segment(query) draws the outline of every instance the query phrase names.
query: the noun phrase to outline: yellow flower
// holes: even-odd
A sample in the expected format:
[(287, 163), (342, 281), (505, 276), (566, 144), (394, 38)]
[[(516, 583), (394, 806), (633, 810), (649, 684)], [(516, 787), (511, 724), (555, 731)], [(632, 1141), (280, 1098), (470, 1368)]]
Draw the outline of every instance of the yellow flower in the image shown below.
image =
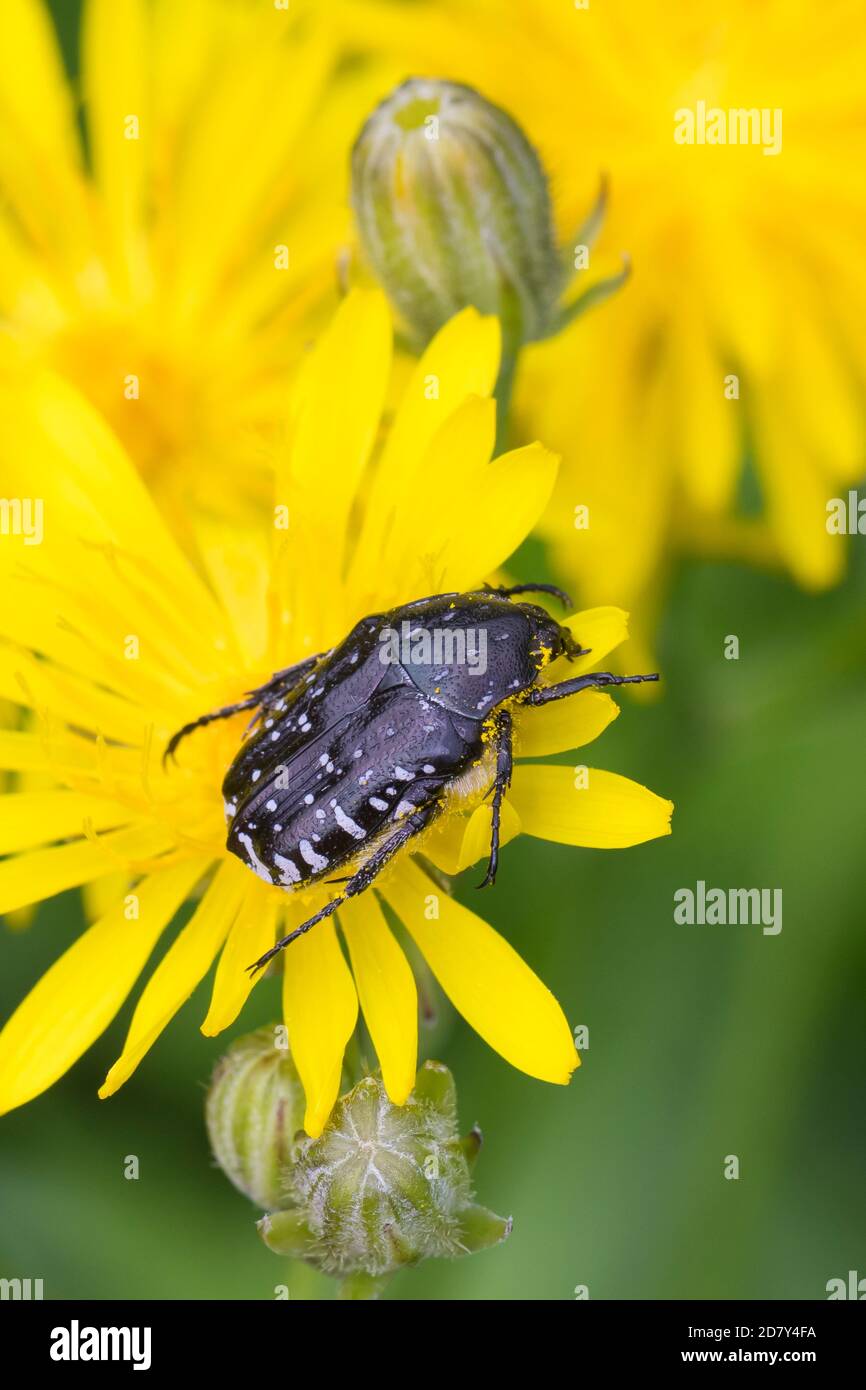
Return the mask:
[(37, 361), (67, 376), (100, 409), (177, 522), (190, 502), (218, 505), (229, 475), (255, 496), (269, 487), (265, 444), (282, 419), (287, 381), (310, 330), (310, 312), (326, 298), (335, 299), (338, 248), (347, 238), (346, 184), (349, 144), (370, 99), (367, 75), (343, 74), (338, 91), (330, 81), (339, 58), (328, 7), (302, 0), (285, 7), (259, 0), (86, 0), (82, 25), (80, 90), (86, 149), (79, 134), (75, 93), (67, 81), (47, 7), (41, 0), (5, 0), (0, 9), (0, 318)]
[[(229, 524), (202, 529), (203, 573), (194, 568), (173, 539), (124, 450), (92, 408), (62, 379), (9, 366), (0, 375), (0, 451), (5, 491), (33, 494), (44, 501), (44, 539), (38, 547), (9, 536), (0, 545), (4, 602), (0, 628), (0, 695), (34, 712), (32, 731), (0, 731), (0, 768), (50, 777), (46, 786), (0, 800), (0, 912), (96, 881), (110, 882), (115, 900), (36, 985), (0, 1034), (0, 1109), (18, 1106), (52, 1084), (109, 1024), (185, 901), (196, 904), (136, 1003), (125, 1046), (99, 1093), (106, 1097), (122, 1084), (218, 957), (205, 1034), (216, 1034), (235, 1020), (253, 984), (244, 967), (325, 902), (332, 889), (291, 895), (264, 883), (227, 851), (220, 784), (239, 744), (246, 716), (212, 724), (184, 741), (175, 767), (160, 760), (170, 734), (199, 714), (231, 702), (288, 663), (334, 645), (360, 616), (430, 593), (470, 589), (504, 562), (548, 502), (557, 461), (537, 443), (492, 461), (499, 343), (498, 323), (467, 309), (437, 335), (413, 373), (383, 444), (377, 445), (392, 359), (391, 320), (381, 294), (356, 292), (347, 299), (308, 360), (293, 397), (288, 443), (276, 470), (274, 526), (236, 545)], [(344, 1048), (354, 1028), (360, 999), (392, 1100), (403, 1104), (413, 1085), (417, 1057), (416, 991), (411, 970), (376, 897), (371, 891), (341, 908), (340, 923), (351, 961), (349, 970), (331, 920), (323, 922), (284, 952), (284, 1013), (307, 1100), (306, 1129), (319, 1135), (337, 1096)], [(552, 995), (506, 942), (476, 914), (441, 894), (438, 919), (428, 920), (428, 899), (437, 886), (406, 853), (377, 884), (454, 1003), (487, 1042), (519, 1069), (564, 1084), (578, 1061), (566, 1019)], [(671, 804), (625, 778), (599, 771), (577, 792), (572, 768), (518, 766), (502, 828), (575, 844), (617, 848), (668, 833)], [(517, 707), (519, 752), (531, 758), (581, 745), (599, 734), (618, 710), (605, 694), (589, 691), (533, 712)], [(432, 862), (455, 872), (484, 854), (490, 811), (482, 807), (453, 814), (423, 845)], [(569, 666), (569, 674), (597, 662), (626, 635), (624, 613), (604, 608), (574, 617), (572, 628), (592, 654)]]
[[(545, 528), (555, 537), (563, 574), (576, 576), (586, 602), (612, 591), (631, 602), (652, 582), (673, 541), (687, 549), (718, 548), (787, 566), (801, 583), (814, 588), (836, 581), (844, 563), (844, 543), (826, 531), (826, 502), (863, 473), (866, 281), (858, 238), (866, 210), (862, 133), (866, 119), (866, 23), (851, 0), (830, 0), (818, 10), (807, 0), (731, 0), (707, 7), (684, 0), (659, 8), (618, 0), (578, 7), (567, 0), (420, 0), (416, 4), (354, 3), (345, 7), (344, 24), (360, 46), (386, 53), (401, 70), (469, 83), (519, 120), (551, 172), (562, 238), (571, 246), (604, 171), (610, 178), (610, 199), (599, 249), (605, 260), (630, 252), (634, 271), (629, 287), (565, 336), (526, 355), (519, 404), (531, 428), (563, 453), (564, 464)], [(764, 525), (734, 514), (748, 444), (763, 495)], [(727, 144), (698, 143), (713, 109), (721, 110)], [(753, 144), (735, 143), (744, 110)], [(689, 133), (687, 111), (695, 115), (694, 144), (677, 143)], [(575, 284), (598, 270), (594, 251), (591, 268), (576, 273)]]

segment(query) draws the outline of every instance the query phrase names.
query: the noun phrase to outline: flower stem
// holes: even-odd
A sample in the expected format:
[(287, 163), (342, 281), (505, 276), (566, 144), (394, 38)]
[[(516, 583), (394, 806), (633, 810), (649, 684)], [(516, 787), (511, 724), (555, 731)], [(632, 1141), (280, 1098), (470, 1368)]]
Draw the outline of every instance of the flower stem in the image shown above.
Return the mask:
[(511, 401), (516, 375), (520, 350), (523, 342), (523, 320), (519, 300), (513, 289), (507, 287), (502, 290), (502, 305), (500, 316), (502, 339), (502, 352), (499, 373), (495, 389), (497, 409), (496, 454), (501, 453), (507, 446)]

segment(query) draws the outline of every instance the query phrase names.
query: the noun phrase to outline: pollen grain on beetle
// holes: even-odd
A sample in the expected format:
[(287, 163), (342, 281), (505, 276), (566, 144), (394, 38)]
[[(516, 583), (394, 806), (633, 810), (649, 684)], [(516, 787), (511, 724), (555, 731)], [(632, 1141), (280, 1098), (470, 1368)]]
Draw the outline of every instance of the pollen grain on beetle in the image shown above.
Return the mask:
[[(0, 733), (3, 767), (16, 776), (0, 843), (0, 911), (10, 912), (81, 886), (91, 924), (27, 995), (0, 1035), (0, 1107), (11, 1110), (48, 1088), (109, 1025), (185, 902), (192, 912), (151, 974), (133, 1012), (126, 1043), (99, 1094), (119, 1088), (216, 960), (205, 1034), (214, 1035), (235, 1021), (259, 975), (247, 970), (303, 928), (282, 953), (284, 1014), (306, 1099), (305, 1130), (320, 1135), (337, 1098), (343, 1052), (362, 1008), (391, 1103), (405, 1103), (417, 1073), (417, 991), (412, 971), (379, 901), (400, 921), (457, 1009), (502, 1057), (532, 1076), (564, 1085), (579, 1060), (564, 1012), (536, 975), (477, 913), (438, 892), (413, 852), (447, 875), (486, 859), (491, 882), (499, 849), (520, 832), (573, 845), (623, 847), (669, 833), (670, 803), (624, 777), (599, 771), (576, 793), (572, 768), (531, 761), (592, 742), (619, 712), (603, 687), (623, 680), (601, 669), (607, 654), (627, 637), (625, 613), (609, 607), (554, 618), (533, 593), (484, 587), (533, 526), (553, 490), (557, 461), (538, 443), (492, 459), (499, 346), (498, 323), (468, 309), (440, 329), (413, 370), (388, 430), (379, 433), (393, 363), (391, 318), (380, 293), (353, 291), (318, 341), (294, 390), (288, 439), (276, 459), (274, 495), (293, 517), (290, 531), (269, 526), (232, 548), (221, 524), (201, 529), (195, 563), (180, 549), (127, 454), (84, 398), (49, 371), (0, 376), (10, 490), (42, 496), (51, 521), (40, 546), (3, 548), (2, 695), (23, 710), (19, 727)], [(381, 658), (382, 629), (428, 631), (432, 661)], [(465, 630), (463, 657), (485, 650), (485, 663), (436, 662), (435, 634), (458, 624)], [(320, 497), (323, 457), (328, 467), (327, 506)], [(425, 388), (432, 375), (443, 384), (435, 400)], [(335, 384), (352, 399), (335, 411)], [(136, 661), (124, 655), (130, 633), (136, 635)], [(423, 507), (423, 540), (410, 522)], [(67, 441), (58, 454), (49, 427)]]

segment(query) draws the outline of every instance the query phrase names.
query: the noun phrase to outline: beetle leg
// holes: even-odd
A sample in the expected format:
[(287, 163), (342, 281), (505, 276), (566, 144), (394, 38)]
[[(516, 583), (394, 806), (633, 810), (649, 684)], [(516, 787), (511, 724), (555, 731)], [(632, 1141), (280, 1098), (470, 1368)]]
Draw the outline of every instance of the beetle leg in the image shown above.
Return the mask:
[(482, 888), (493, 885), (497, 874), (500, 842), (501, 806), (511, 781), (513, 764), (512, 741), (512, 721), (510, 713), (501, 709), (496, 715), (495, 738), (497, 758), (493, 794), (491, 824), (491, 842), (488, 866), (484, 880), (477, 887)]
[(194, 730), (219, 720), (227, 718), (244, 710), (257, 708), (267, 701), (268, 694), (277, 693), (290, 679), (294, 685), (309, 672), (322, 657), (320, 653), (274, 674), (266, 683), (247, 694), (243, 700), (204, 715), (184, 726), (173, 735), (166, 747), (162, 760), (164, 766), (169, 757), (173, 757), (181, 740)]
[(552, 701), (570, 696), (588, 688), (598, 688), (611, 685), (616, 686), (625, 684), (657, 681), (659, 677), (658, 673), (625, 676), (620, 676), (607, 672), (588, 673), (588, 674), (551, 685), (532, 689), (527, 696), (525, 703), (534, 706), (540, 706)]
[(264, 684), (248, 694), (256, 696), (260, 704), (267, 704), (269, 695), (277, 695), (281, 693), (287, 688), (292, 689), (313, 670), (323, 657), (331, 653), (327, 652), (313, 655), (277, 672)]
[(393, 834), (379, 846), (366, 862), (347, 880), (345, 889), (310, 918), (279, 941), (247, 969), (252, 973), (258, 972), (276, 955), (297, 938), (308, 931), (319, 922), (329, 917), (351, 897), (359, 894), (366, 890), (397, 852), (428, 825), (439, 811), (440, 803), (432, 802), (407, 815), (397, 826)]
[(185, 725), (173, 734), (167, 745), (162, 758), (163, 765), (174, 755), (177, 747), (183, 738), (196, 729), (216, 721), (230, 717), (236, 713), (255, 707), (260, 703), (256, 695), (252, 694), (244, 700), (231, 705), (226, 706), (202, 716)]

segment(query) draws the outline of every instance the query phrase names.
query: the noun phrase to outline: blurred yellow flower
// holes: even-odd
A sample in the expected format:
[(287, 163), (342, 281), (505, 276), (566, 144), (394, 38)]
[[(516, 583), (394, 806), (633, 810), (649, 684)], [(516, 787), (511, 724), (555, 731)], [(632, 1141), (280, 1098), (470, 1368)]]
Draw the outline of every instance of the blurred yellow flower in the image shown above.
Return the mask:
[[(525, 355), (519, 404), (529, 427), (563, 453), (565, 462), (545, 525), (555, 540), (561, 572), (578, 579), (584, 600), (637, 599), (652, 582), (672, 546), (719, 549), (785, 565), (804, 586), (821, 587), (839, 578), (845, 544), (826, 530), (826, 502), (863, 473), (866, 283), (860, 244), (866, 211), (866, 166), (864, 162), (866, 29), (862, 7), (849, 0), (724, 0), (710, 6), (679, 0), (660, 8), (619, 0), (577, 6), (569, 0), (420, 0), (413, 4), (357, 3), (344, 7), (343, 24), (358, 46), (385, 54), (401, 76), (414, 73), (468, 82), (519, 120), (551, 172), (561, 235), (570, 246), (603, 171), (610, 176), (610, 201), (599, 250), (612, 260), (625, 250), (633, 257), (633, 281), (615, 299), (560, 339)], [(755, 460), (765, 524), (735, 514), (747, 453)]]
[(370, 100), (364, 75), (344, 73), (338, 86), (331, 81), (339, 59), (328, 7), (298, 0), (286, 7), (255, 0), (84, 0), (80, 78), (74, 88), (68, 81), (44, 0), (5, 0), (0, 9), (0, 319), (37, 361), (67, 376), (98, 407), (179, 525), (189, 501), (217, 506), (228, 479), (253, 494), (269, 487), (264, 441), (284, 419), (286, 382), (310, 331), (310, 310), (336, 294), (338, 248), (347, 236), (346, 189), (349, 144)]
[[(253, 984), (244, 968), (328, 899), (328, 887), (290, 895), (263, 882), (227, 852), (220, 784), (240, 742), (244, 715), (202, 729), (184, 744), (176, 766), (160, 761), (169, 735), (204, 711), (229, 703), (290, 662), (334, 645), (360, 617), (425, 594), (470, 588), (504, 561), (537, 520), (553, 488), (557, 461), (537, 443), (490, 462), (496, 425), (492, 389), (499, 363), (499, 324), (468, 309), (437, 334), (412, 375), (382, 448), (376, 448), (392, 363), (391, 319), (381, 294), (356, 292), (347, 299), (306, 363), (293, 397), (288, 442), (276, 469), (274, 525), (234, 536), (230, 522), (199, 525), (202, 574), (184, 557), (123, 448), (89, 404), (55, 375), (9, 364), (0, 375), (0, 458), (4, 491), (38, 498), (44, 513), (41, 545), (8, 535), (0, 545), (0, 696), (33, 711), (35, 728), (0, 732), (0, 768), (45, 776), (44, 786), (0, 797), (0, 911), (7, 912), (93, 881), (113, 884), (115, 900), (41, 979), (0, 1034), (0, 1110), (22, 1104), (56, 1080), (110, 1023), (141, 973), (158, 939), (189, 899), (196, 904), (137, 1000), (125, 1046), (100, 1094), (119, 1088), (218, 957), (205, 1034), (216, 1034), (235, 1020)], [(344, 1048), (354, 1028), (360, 1000), (392, 1100), (403, 1104), (413, 1085), (417, 1059), (417, 1004), (413, 975), (374, 894), (366, 893), (339, 911), (353, 970), (349, 971), (332, 921), (324, 921), (284, 952), (284, 1008), (294, 1057), (307, 1095), (306, 1129), (319, 1135), (338, 1094)], [(376, 883), (459, 1011), (513, 1065), (536, 1077), (564, 1084), (579, 1060), (558, 1002), (511, 948), (483, 919), (443, 894), (436, 921), (425, 910), (434, 884), (406, 853)], [(670, 803), (623, 777), (595, 771), (577, 792), (573, 768), (526, 764), (517, 767), (502, 829), (598, 848), (631, 845), (669, 832)], [(581, 745), (597, 736), (618, 711), (606, 694), (591, 690), (534, 711), (516, 708), (517, 753), (533, 758)], [(490, 808), (468, 805), (432, 831), (423, 852), (447, 872), (457, 872), (486, 853)], [(591, 656), (570, 665), (569, 674), (596, 663), (626, 635), (624, 613), (603, 608), (569, 620)]]

